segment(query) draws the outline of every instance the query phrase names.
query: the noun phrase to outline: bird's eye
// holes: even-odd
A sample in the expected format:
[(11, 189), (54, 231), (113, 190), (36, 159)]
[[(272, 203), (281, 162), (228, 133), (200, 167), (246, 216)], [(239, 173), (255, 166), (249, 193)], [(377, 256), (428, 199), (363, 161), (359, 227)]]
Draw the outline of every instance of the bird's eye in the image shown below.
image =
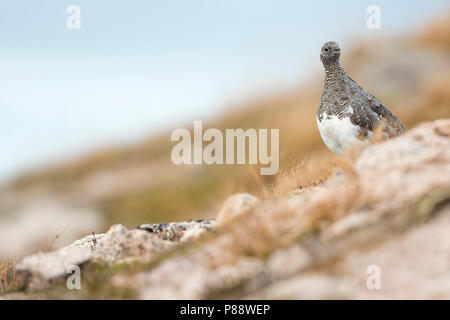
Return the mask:
[(328, 48), (325, 48), (324, 51), (327, 52), (328, 52)]

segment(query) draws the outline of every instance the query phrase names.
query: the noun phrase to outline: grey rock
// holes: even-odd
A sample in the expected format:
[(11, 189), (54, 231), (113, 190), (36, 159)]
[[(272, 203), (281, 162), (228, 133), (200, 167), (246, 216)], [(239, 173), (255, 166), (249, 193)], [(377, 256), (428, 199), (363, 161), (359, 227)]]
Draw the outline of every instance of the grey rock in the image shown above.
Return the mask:
[(217, 217), (217, 223), (220, 227), (234, 220), (238, 217), (242, 216), (249, 213), (253, 209), (261, 202), (258, 198), (250, 194), (246, 193), (239, 193), (231, 196), (225, 201)]
[(184, 236), (186, 232), (190, 232), (190, 230), (195, 230), (202, 229), (200, 230), (210, 231), (214, 228), (215, 224), (214, 220), (209, 219), (207, 220), (188, 221), (182, 222), (165, 223), (153, 224), (145, 224), (135, 227), (135, 229), (142, 230), (146, 231), (155, 235), (159, 238), (163, 240), (178, 241)]
[(156, 255), (169, 249), (175, 246), (173, 242), (161, 239), (143, 230), (134, 229), (130, 230), (121, 225), (114, 225), (109, 230), (96, 244), (92, 257), (95, 261), (104, 262), (111, 264), (136, 261), (136, 260), (143, 261), (149, 260)]
[(90, 260), (93, 251), (87, 247), (78, 247), (71, 245), (52, 252), (34, 254), (23, 258), (18, 264), (16, 269), (19, 285), (28, 288), (42, 288), (50, 284), (50, 283), (62, 280), (72, 273), (71, 267), (76, 266), (80, 266), (86, 263)]
[(110, 265), (121, 263), (138, 261), (145, 262), (159, 254), (173, 248), (184, 234), (188, 233), (184, 241), (192, 240), (199, 235), (188, 234), (194, 230), (199, 231), (212, 230), (215, 221), (209, 220), (200, 221), (143, 225), (130, 230), (121, 225), (114, 225), (105, 234), (92, 234), (76, 241), (70, 245), (51, 252), (32, 254), (21, 259), (16, 267), (17, 281), (20, 287), (38, 289), (42, 289), (52, 283), (64, 281), (73, 271), (71, 267), (76, 266), (81, 267), (93, 261)]

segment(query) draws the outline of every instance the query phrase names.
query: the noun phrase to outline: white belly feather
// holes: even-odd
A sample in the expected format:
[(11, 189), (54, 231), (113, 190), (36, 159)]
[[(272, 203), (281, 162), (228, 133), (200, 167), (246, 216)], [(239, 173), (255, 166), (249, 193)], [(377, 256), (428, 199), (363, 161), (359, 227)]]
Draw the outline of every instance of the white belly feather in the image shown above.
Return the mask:
[(357, 126), (351, 123), (350, 117), (344, 117), (341, 119), (334, 115), (328, 118), (324, 112), (321, 122), (317, 117), (318, 127), (322, 138), (326, 146), (334, 153), (339, 155), (343, 154), (344, 150), (356, 144), (362, 142), (358, 137), (360, 133), (360, 128)]

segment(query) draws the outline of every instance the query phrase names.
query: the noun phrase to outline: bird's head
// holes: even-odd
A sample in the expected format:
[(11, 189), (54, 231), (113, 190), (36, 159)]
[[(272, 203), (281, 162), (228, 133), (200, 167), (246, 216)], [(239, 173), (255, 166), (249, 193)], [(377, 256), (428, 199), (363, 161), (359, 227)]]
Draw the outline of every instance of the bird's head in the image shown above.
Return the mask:
[(338, 43), (333, 41), (328, 42), (324, 43), (321, 49), (320, 58), (324, 66), (339, 62), (340, 53), (341, 51)]

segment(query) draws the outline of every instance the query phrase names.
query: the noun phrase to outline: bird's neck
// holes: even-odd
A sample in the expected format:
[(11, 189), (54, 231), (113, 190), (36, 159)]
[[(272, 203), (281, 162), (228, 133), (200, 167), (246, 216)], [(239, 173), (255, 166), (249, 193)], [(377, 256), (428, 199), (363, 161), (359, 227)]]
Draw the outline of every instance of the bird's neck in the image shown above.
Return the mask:
[(338, 80), (342, 78), (342, 74), (345, 72), (338, 61), (337, 62), (333, 62), (325, 64), (324, 63), (325, 71), (325, 87), (329, 87), (335, 84)]

